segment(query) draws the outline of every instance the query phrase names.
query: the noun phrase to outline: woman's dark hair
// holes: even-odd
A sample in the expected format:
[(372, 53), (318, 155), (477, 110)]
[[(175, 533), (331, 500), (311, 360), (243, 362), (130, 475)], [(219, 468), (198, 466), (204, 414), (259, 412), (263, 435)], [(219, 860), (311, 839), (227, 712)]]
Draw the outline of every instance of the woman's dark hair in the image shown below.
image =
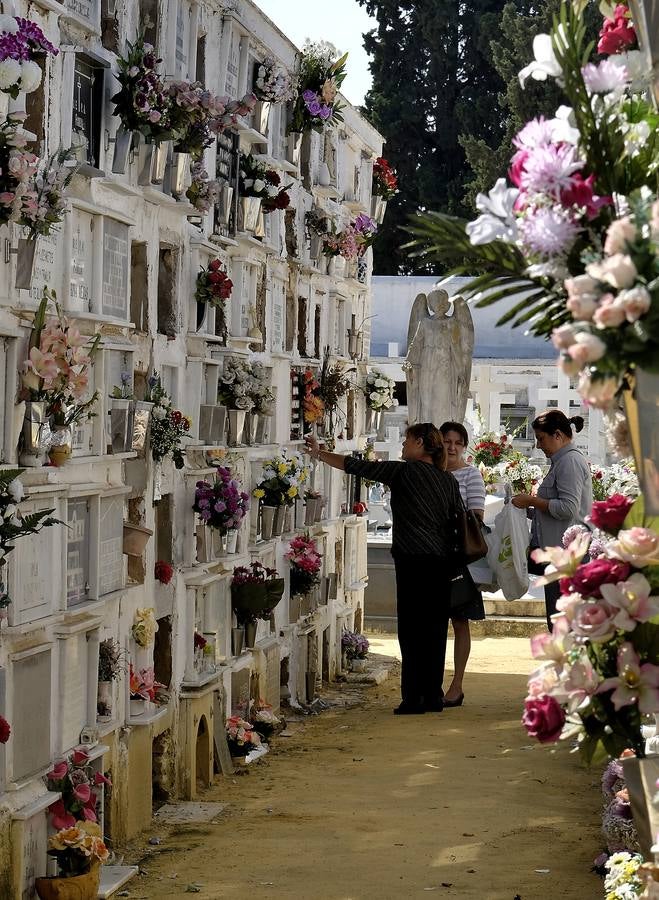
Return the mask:
[(423, 445), (425, 452), (431, 456), (435, 466), (442, 471), (446, 471), (446, 453), (441, 432), (431, 423), (422, 423), (412, 425), (407, 428), (406, 434), (415, 438), (423, 440)]
[(559, 431), (571, 440), (573, 436), (572, 425), (577, 433), (581, 432), (584, 426), (584, 419), (580, 416), (576, 416), (569, 418), (561, 411), (557, 409), (549, 409), (538, 416), (532, 421), (532, 428), (536, 431), (540, 431), (546, 434), (552, 435)]
[(469, 437), (466, 428), (460, 423), (451, 421), (447, 421), (440, 426), (439, 430), (444, 437), (446, 437), (448, 433), (452, 431), (459, 434), (463, 442), (465, 447), (467, 447), (469, 443)]

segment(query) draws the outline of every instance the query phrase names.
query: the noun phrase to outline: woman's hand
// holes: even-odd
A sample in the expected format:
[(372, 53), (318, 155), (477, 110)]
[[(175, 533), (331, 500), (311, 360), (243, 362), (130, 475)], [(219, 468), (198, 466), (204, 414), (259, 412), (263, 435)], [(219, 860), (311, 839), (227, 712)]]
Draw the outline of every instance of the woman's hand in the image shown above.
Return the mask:
[(318, 455), (320, 450), (320, 446), (316, 438), (313, 434), (308, 434), (305, 438), (305, 451), (313, 458), (318, 459)]
[(511, 502), (516, 508), (523, 509), (527, 509), (534, 505), (535, 498), (529, 494), (520, 494), (513, 497)]

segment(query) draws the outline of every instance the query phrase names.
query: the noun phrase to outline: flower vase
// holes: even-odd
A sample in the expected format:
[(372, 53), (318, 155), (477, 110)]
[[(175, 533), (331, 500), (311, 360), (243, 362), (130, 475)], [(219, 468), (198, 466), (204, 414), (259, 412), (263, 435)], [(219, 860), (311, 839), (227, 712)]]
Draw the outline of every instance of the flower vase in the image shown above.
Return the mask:
[(228, 555), (234, 555), (237, 551), (237, 547), (239, 531), (238, 529), (231, 529), (227, 532), (226, 539), (226, 550)]
[(29, 290), (31, 286), (38, 239), (34, 238), (29, 239), (19, 238), (18, 243), (16, 268), (15, 285), (16, 289), (22, 289)]
[(128, 452), (131, 448), (132, 442), (131, 401), (128, 399), (112, 398), (111, 402), (110, 417), (110, 442), (113, 453), (123, 453)]
[(112, 681), (99, 681), (97, 689), (97, 716), (110, 719), (112, 715), (113, 697), (113, 685)]
[(255, 438), (255, 442), (257, 445), (267, 443), (269, 436), (269, 421), (273, 417), (259, 412)]
[(286, 160), (290, 163), (299, 167), (302, 138), (302, 132), (292, 132), (287, 136), (286, 151)]
[(262, 505), (261, 508), (261, 536), (263, 540), (268, 540), (272, 539), (274, 520), (277, 508), (272, 506)]
[(152, 184), (161, 184), (164, 180), (169, 147), (169, 141), (165, 141), (157, 143), (141, 143), (139, 153), (139, 167), (138, 184), (141, 186), (148, 186)]
[(657, 791), (656, 784), (659, 774), (659, 755), (654, 755), (641, 759), (632, 756), (621, 760), (625, 782), (628, 790), (641, 853), (646, 860), (651, 858), (651, 848), (655, 843), (655, 838), (659, 831), (659, 810), (655, 808), (652, 801)]
[(100, 881), (100, 865), (96, 862), (91, 864), (90, 868), (86, 873), (70, 877), (36, 877), (34, 885), (37, 897), (43, 900), (97, 900)]
[(213, 551), (218, 558), (222, 558), (227, 556), (227, 533), (222, 533), (217, 529), (211, 528)]
[(68, 425), (56, 425), (52, 425), (52, 435), (48, 454), (51, 464), (56, 467), (61, 467), (71, 458), (72, 452), (72, 428)]
[(228, 416), (229, 423), (228, 444), (231, 447), (236, 447), (241, 445), (243, 438), (245, 419), (246, 414), (244, 410), (232, 409), (228, 409)]
[(297, 622), (301, 615), (301, 599), (299, 594), (291, 594), (289, 598), (289, 622), (293, 624)]
[(382, 224), (383, 222), (388, 202), (378, 195), (373, 195), (371, 199), (371, 216), (377, 224)]
[(11, 414), (11, 419), (12, 427), (10, 439), (9, 454), (9, 462), (13, 462), (16, 458), (17, 450), (21, 435), (25, 418), (26, 408), (26, 401), (20, 401), (15, 405)]
[(183, 194), (186, 188), (190, 170), (190, 154), (174, 150), (170, 167), (170, 186), (172, 195), (178, 198)]
[(199, 426), (199, 439), (208, 445), (220, 444), (224, 443), (226, 425), (227, 411), (226, 406), (215, 404), (202, 404), (200, 407)]
[(44, 453), (50, 441), (50, 426), (46, 414), (46, 403), (39, 401), (25, 401), (25, 413), (22, 431), (22, 447), (19, 457), (19, 464), (23, 467), (40, 467), (43, 463)]
[(245, 442), (248, 446), (253, 446), (257, 443), (256, 438), (257, 429), (259, 418), (258, 413), (251, 412), (246, 413), (243, 434)]
[(233, 203), (234, 188), (227, 183), (223, 182), (220, 189), (219, 198), (216, 207), (216, 213), (220, 223), (225, 226), (228, 226), (230, 222)]
[(154, 404), (148, 401), (138, 400), (131, 403), (132, 420), (130, 450), (134, 451), (141, 455), (144, 453), (146, 445), (151, 414)]
[(243, 625), (238, 627), (233, 627), (231, 631), (232, 637), (232, 656), (239, 656), (242, 652), (244, 643), (245, 631)]
[(256, 639), (257, 625), (257, 621), (255, 620), (253, 621), (249, 621), (245, 623), (245, 648), (251, 649), (254, 647)]
[(351, 660), (351, 664), (350, 668), (353, 673), (362, 673), (366, 672), (367, 666), (367, 660), (365, 659), (355, 658)]
[(321, 521), (322, 517), (324, 502), (324, 498), (321, 497), (316, 499), (316, 501), (314, 513), (315, 513), (314, 520), (315, 523), (319, 523)]
[(329, 263), (328, 269), (328, 273), (331, 277), (342, 278), (345, 272), (345, 259), (340, 256), (332, 256)]
[(133, 132), (127, 131), (121, 126), (117, 130), (114, 140), (114, 149), (112, 167), (113, 174), (125, 174), (127, 170), (131, 152), (133, 139)]
[(294, 524), (296, 529), (300, 529), (304, 527), (305, 523), (305, 511), (304, 500), (301, 498), (296, 498), (294, 502)]
[(269, 118), (271, 107), (271, 102), (267, 101), (258, 101), (255, 106), (253, 116), (253, 127), (258, 133), (264, 136), (268, 136), (269, 124)]
[(212, 546), (212, 538), (211, 529), (200, 522), (197, 526), (196, 531), (196, 554), (198, 563), (210, 563), (213, 557)]
[(262, 201), (260, 197), (247, 196), (239, 197), (239, 230), (244, 232), (253, 233), (256, 229), (258, 224)]
[(294, 510), (292, 506), (286, 506), (284, 516), (284, 533), (288, 534), (293, 531), (294, 514)]
[(146, 712), (146, 700), (141, 697), (130, 697), (129, 706), (130, 717), (133, 718), (141, 716)]
[(273, 536), (282, 536), (284, 529), (286, 506), (282, 505), (275, 508), (276, 509), (273, 527)]
[(315, 516), (316, 504), (318, 498), (308, 497), (305, 502), (305, 509), (304, 526), (310, 526), (314, 524), (316, 520)]

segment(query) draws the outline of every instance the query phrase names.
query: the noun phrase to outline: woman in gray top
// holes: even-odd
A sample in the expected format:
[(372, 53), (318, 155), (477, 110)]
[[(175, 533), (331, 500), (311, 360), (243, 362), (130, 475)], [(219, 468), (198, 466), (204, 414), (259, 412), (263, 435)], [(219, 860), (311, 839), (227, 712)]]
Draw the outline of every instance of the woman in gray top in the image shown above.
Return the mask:
[[(591, 474), (588, 463), (579, 450), (572, 444), (573, 430), (581, 432), (585, 420), (579, 416), (568, 418), (561, 410), (551, 409), (538, 416), (532, 423), (537, 445), (550, 460), (550, 467), (535, 496), (528, 494), (517, 494), (511, 502), (518, 508), (533, 510), (530, 549), (560, 546), (564, 534), (571, 525), (584, 522), (591, 511), (593, 499)], [(560, 587), (558, 581), (545, 586), (545, 598), (548, 628), (552, 628), (551, 616), (556, 612), (556, 603), (560, 595)]]

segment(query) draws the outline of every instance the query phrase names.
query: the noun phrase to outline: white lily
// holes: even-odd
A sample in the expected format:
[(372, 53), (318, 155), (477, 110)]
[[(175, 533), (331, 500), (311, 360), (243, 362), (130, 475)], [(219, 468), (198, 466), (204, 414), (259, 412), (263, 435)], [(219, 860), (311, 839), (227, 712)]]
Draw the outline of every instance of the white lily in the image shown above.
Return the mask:
[(518, 74), (520, 84), (523, 88), (529, 76), (538, 81), (545, 81), (549, 77), (559, 78), (563, 73), (554, 53), (551, 34), (538, 34), (533, 41), (534, 60), (521, 70)]
[(514, 204), (520, 192), (517, 188), (509, 188), (505, 179), (499, 178), (487, 196), (479, 192), (476, 198), (477, 209), (482, 213), (476, 220), (467, 224), (466, 231), (473, 245), (487, 244), (495, 240), (502, 240), (510, 243), (517, 239), (517, 228), (513, 213)]
[(572, 107), (565, 105), (561, 105), (556, 111), (554, 120), (550, 120), (553, 130), (553, 137), (555, 142), (559, 142), (568, 143), (575, 146), (578, 144), (580, 137), (580, 132), (575, 126), (576, 121)]

